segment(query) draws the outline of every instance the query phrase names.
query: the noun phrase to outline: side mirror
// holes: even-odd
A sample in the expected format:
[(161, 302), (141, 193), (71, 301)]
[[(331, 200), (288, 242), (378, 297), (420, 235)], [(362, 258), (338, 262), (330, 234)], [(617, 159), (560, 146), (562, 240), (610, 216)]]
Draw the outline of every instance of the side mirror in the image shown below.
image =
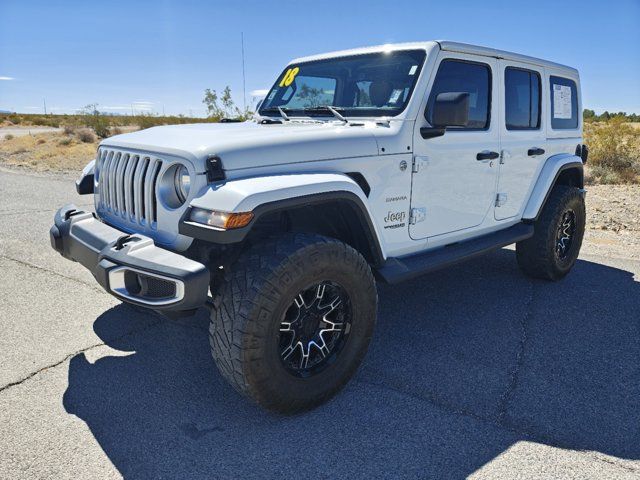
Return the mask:
[(468, 125), (469, 111), (469, 93), (465, 92), (445, 92), (437, 95), (433, 105), (432, 122), (433, 126), (437, 128), (444, 128), (453, 126), (464, 127)]

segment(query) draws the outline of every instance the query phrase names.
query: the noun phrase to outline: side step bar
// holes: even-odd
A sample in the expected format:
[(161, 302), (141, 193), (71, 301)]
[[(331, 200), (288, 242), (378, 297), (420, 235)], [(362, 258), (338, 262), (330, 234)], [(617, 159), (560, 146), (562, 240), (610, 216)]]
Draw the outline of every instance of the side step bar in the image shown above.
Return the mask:
[(386, 283), (393, 284), (414, 278), (423, 274), (458, 263), (489, 252), (507, 245), (527, 239), (533, 236), (534, 228), (532, 224), (519, 223), (509, 228), (467, 241), (454, 244), (429, 251), (399, 258), (388, 258), (384, 265), (376, 271), (376, 276)]

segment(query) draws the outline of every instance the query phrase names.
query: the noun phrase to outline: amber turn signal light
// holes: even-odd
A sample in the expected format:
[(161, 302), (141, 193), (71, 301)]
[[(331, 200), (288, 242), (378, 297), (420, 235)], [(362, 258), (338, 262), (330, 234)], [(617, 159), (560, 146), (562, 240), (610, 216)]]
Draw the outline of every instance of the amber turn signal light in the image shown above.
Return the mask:
[(244, 212), (234, 213), (214, 211), (195, 207), (191, 210), (189, 218), (190, 221), (202, 224), (221, 229), (227, 230), (241, 228), (249, 224), (255, 215), (251, 212)]

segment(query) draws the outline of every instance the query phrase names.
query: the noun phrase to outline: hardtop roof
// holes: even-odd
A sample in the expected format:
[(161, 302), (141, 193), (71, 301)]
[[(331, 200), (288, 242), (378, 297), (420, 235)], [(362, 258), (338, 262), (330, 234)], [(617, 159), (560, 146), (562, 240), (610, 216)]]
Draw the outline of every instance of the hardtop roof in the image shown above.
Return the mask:
[(431, 41), (388, 44), (331, 52), (294, 59), (291, 63), (299, 63), (338, 57), (351, 56), (372, 53), (391, 51), (415, 49), (420, 49), (429, 50), (437, 46), (442, 50), (447, 51), (477, 55), (487, 56), (500, 59), (505, 59), (544, 67), (546, 66), (569, 71), (578, 77), (578, 72), (575, 68), (549, 61), (525, 55), (487, 47), (443, 40)]

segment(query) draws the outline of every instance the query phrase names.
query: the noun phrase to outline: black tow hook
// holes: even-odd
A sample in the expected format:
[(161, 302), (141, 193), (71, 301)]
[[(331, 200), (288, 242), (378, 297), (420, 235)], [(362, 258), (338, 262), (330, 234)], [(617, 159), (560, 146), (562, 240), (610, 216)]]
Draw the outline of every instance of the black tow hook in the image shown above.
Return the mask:
[(73, 216), (83, 213), (85, 212), (78, 210), (74, 209), (70, 209), (65, 212), (64, 219), (66, 221)]
[(132, 239), (132, 235), (124, 235), (120, 237), (116, 240), (115, 247), (114, 245), (115, 250), (122, 250), (125, 246), (128, 241)]

